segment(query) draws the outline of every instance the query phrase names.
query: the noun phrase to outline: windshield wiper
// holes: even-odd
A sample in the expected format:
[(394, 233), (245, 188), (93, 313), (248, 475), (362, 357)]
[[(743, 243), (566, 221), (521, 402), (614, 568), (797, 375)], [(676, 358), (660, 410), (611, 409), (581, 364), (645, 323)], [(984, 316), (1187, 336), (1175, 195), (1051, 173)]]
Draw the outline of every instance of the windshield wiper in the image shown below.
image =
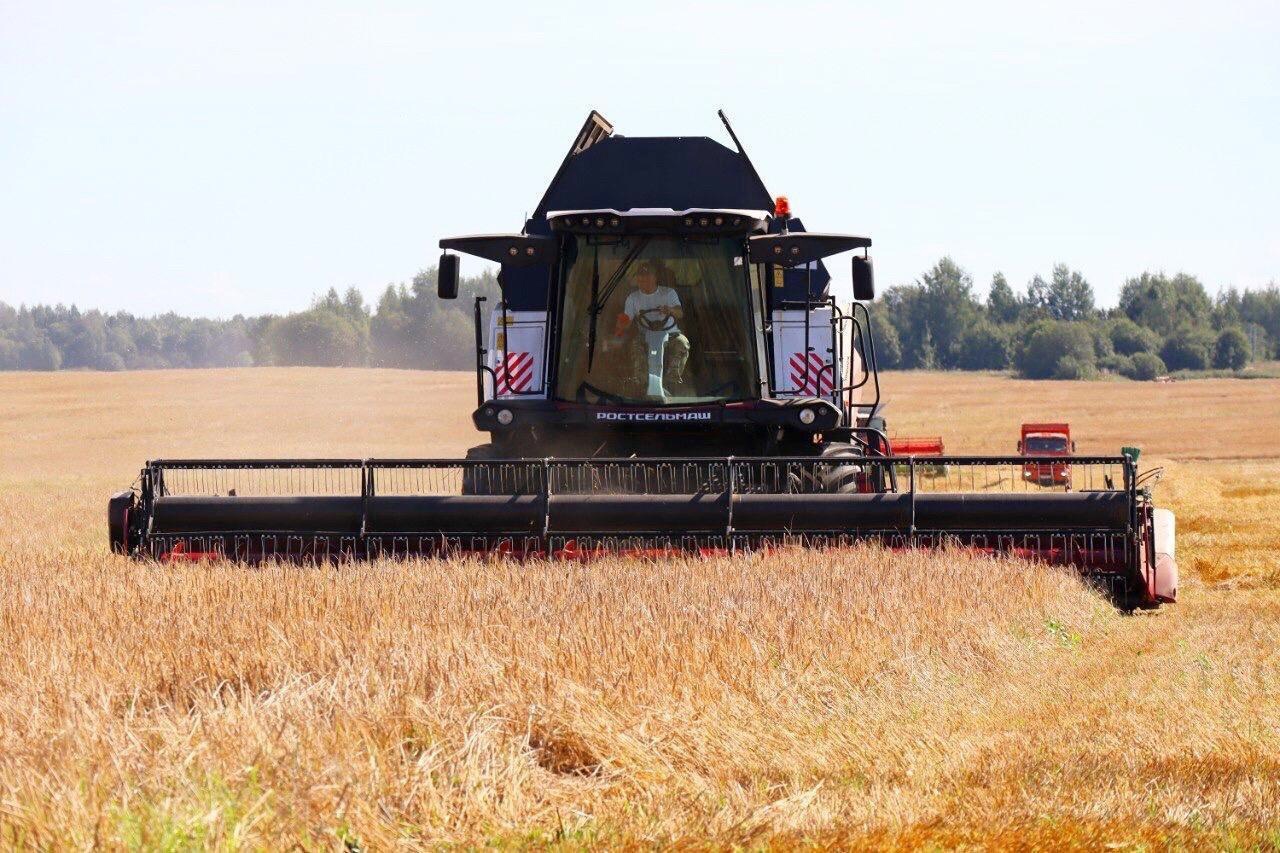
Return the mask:
[(593, 265), (591, 287), (591, 298), (588, 308), (590, 314), (589, 323), (588, 356), (588, 373), (592, 369), (597, 339), (598, 318), (604, 304), (610, 297), (631, 265), (652, 238), (644, 237), (630, 250), (621, 263), (605, 284), (603, 297), (600, 293), (598, 254), (598, 245), (593, 256)]
[(592, 370), (597, 339), (598, 318), (601, 309), (598, 300), (600, 283), (599, 279), (598, 246), (593, 253), (593, 265), (591, 283), (591, 298), (589, 306), (589, 311), (588, 372)]
[(631, 265), (652, 239), (651, 237), (642, 237), (634, 249), (629, 251), (618, 268), (606, 283), (602, 298), (603, 302), (607, 302), (614, 292)]

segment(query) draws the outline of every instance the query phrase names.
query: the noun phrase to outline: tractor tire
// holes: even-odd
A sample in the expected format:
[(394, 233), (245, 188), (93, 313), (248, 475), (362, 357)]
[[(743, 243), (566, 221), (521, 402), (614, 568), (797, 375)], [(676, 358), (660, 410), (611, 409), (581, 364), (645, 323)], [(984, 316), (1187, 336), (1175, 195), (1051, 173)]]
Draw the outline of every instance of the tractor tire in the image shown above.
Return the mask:
[[(537, 493), (541, 491), (541, 472), (514, 465), (495, 465), (491, 467), (481, 465), (463, 467), (461, 475), (461, 495), (508, 495)], [(492, 445), (480, 445), (467, 450), (465, 460), (479, 462), (497, 462), (504, 459)]]
[(791, 474), (788, 490), (794, 493), (815, 494), (856, 494), (867, 490), (868, 472), (857, 461), (866, 457), (860, 448), (850, 443), (840, 442), (830, 442), (824, 446), (814, 463), (799, 466)]
[[(474, 495), (489, 494), (488, 488), (481, 490), (482, 486), (488, 485), (481, 469), (468, 466), (463, 468), (461, 474), (461, 495)], [(492, 446), (488, 445), (481, 445), (467, 450), (464, 458), (469, 461), (486, 461), (493, 458)]]

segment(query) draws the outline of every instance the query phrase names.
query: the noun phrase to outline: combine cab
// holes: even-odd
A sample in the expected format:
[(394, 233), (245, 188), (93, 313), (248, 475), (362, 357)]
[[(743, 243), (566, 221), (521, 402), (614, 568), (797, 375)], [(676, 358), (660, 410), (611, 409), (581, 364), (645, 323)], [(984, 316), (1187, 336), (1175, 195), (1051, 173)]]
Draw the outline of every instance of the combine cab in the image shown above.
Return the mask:
[[(1048, 492), (1024, 480), (1022, 457), (898, 456), (885, 435), (872, 329), (865, 303), (875, 295), (868, 237), (808, 232), (783, 198), (773, 201), (730, 127), (735, 149), (703, 137), (623, 138), (593, 112), (522, 231), (441, 239), (439, 296), (457, 297), (460, 252), (501, 264), (499, 303), (475, 300), (476, 428), (489, 436), (462, 459), (162, 460), (146, 464), (137, 489), (112, 497), (108, 514), (113, 549), (153, 559), (326, 559), (490, 553), (579, 559), (602, 553), (718, 553), (801, 544), (820, 548), (870, 540), (894, 547), (957, 545), (982, 551), (1018, 554), (1077, 568), (1107, 587), (1124, 606), (1150, 606), (1174, 596), (1171, 518), (1158, 524), (1132, 457), (1073, 457), (1074, 492)], [(854, 302), (842, 305), (830, 292), (826, 260), (850, 251)], [(1156, 528), (1167, 541), (1157, 559)]]

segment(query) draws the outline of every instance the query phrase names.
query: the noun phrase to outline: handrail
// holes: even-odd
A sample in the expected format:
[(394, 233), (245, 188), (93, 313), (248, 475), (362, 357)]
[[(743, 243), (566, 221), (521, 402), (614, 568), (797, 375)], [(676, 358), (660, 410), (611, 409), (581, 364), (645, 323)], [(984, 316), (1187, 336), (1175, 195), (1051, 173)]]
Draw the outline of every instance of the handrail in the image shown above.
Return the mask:
[[(803, 462), (830, 464), (830, 460), (815, 456), (790, 455), (786, 456), (666, 456), (658, 458), (628, 457), (531, 457), (504, 459), (470, 459), (435, 457), (314, 458), (215, 458), (203, 459), (181, 458), (151, 460), (147, 468), (241, 467), (246, 468), (297, 468), (385, 466), (444, 467), (459, 468), (490, 464), (521, 465), (540, 465), (544, 460), (554, 465), (623, 464), (641, 467), (665, 463), (703, 463), (732, 461), (737, 464)], [(1101, 465), (1133, 465), (1128, 456), (1074, 455), (1047, 457), (1030, 457), (1016, 454), (998, 455), (968, 455), (927, 456), (926, 465), (1043, 464), (1050, 458), (1054, 464)], [(851, 464), (905, 464), (915, 456), (883, 455), (849, 460)], [(867, 428), (858, 428), (863, 432), (883, 433)]]

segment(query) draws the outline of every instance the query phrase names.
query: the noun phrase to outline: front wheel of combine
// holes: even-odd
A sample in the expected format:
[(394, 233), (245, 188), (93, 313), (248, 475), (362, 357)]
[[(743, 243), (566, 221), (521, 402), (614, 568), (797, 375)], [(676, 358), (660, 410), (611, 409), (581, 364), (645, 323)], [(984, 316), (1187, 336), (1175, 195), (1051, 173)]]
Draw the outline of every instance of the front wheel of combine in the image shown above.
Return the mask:
[(792, 492), (810, 494), (854, 494), (870, 491), (871, 478), (865, 462), (866, 456), (858, 446), (844, 442), (832, 442), (825, 445), (812, 463), (802, 463), (792, 472), (789, 485)]
[(137, 499), (133, 491), (122, 491), (109, 498), (108, 513), (108, 523), (109, 541), (112, 552), (120, 554), (131, 554), (136, 543), (131, 526), (134, 520), (130, 517), (136, 511)]
[(461, 494), (471, 496), (501, 494), (503, 485), (499, 467), (495, 463), (497, 456), (492, 445), (480, 445), (466, 450), (465, 459), (469, 464), (461, 470)]
[(543, 490), (542, 482), (543, 476), (536, 460), (503, 456), (491, 443), (469, 448), (465, 456), (466, 463), (461, 470), (461, 494), (469, 496), (512, 495), (537, 494)]

